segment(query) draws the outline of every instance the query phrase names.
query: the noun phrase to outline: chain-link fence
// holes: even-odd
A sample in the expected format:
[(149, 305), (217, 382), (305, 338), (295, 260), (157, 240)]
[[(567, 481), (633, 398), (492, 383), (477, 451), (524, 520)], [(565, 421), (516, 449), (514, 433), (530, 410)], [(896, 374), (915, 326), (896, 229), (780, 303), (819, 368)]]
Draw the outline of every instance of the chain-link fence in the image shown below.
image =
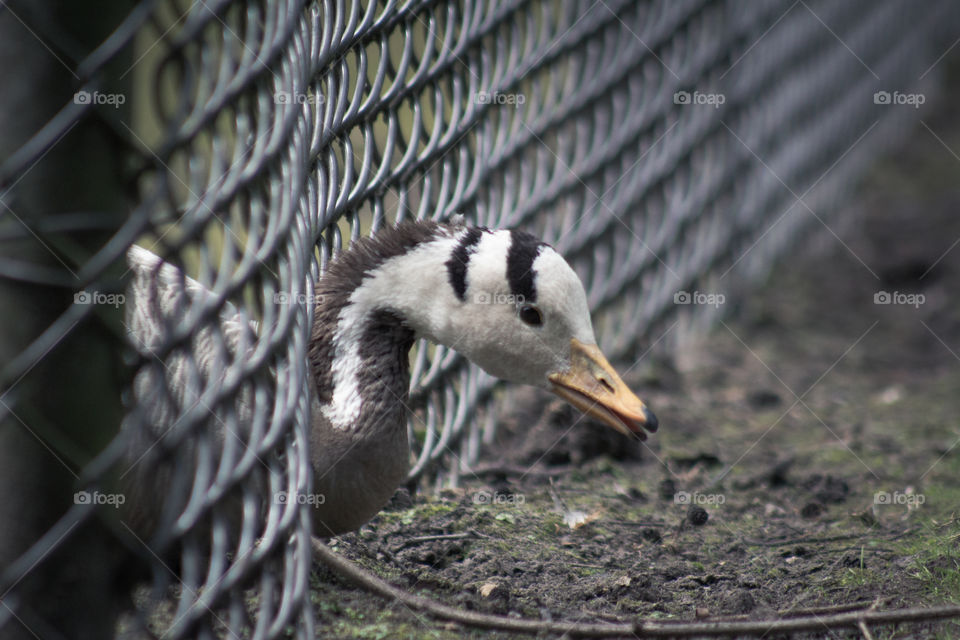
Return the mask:
[[(527, 228), (557, 246), (586, 283), (599, 339), (608, 356), (636, 361), (648, 348), (667, 349), (710, 322), (718, 306), (808, 235), (841, 243), (842, 198), (873, 157), (915, 121), (917, 102), (934, 99), (938, 65), (958, 13), (949, 2), (647, 2), (359, 3), (276, 0), (117, 3), (103, 14), (53, 0), (0, 6), (0, 56), (7, 79), (0, 101), (0, 299), (5, 303), (0, 448), (1, 630), (11, 637), (112, 634), (113, 616), (87, 613), (125, 607), (118, 589), (153, 575), (153, 588), (136, 592), (137, 616), (126, 616), (122, 633), (187, 637), (312, 637), (308, 505), (264, 498), (309, 491), (307, 346), (313, 285), (328, 259), (350, 240), (405, 218), (445, 218), (460, 211), (478, 225)], [(443, 347), (418, 346), (413, 359), (410, 434), (416, 460), (412, 473), (460, 469), (477, 459), (509, 394), (493, 394), (495, 381)], [(203, 291), (173, 272), (141, 270), (133, 280), (153, 303), (125, 313), (124, 252), (135, 240), (197, 280)], [(159, 476), (166, 493), (147, 517), (135, 504), (156, 498), (133, 489), (142, 476)], [(174, 286), (162, 305), (150, 282), (166, 278)], [(215, 357), (198, 363), (192, 353), (201, 341)], [(228, 323), (241, 335), (242, 350), (222, 335)]]

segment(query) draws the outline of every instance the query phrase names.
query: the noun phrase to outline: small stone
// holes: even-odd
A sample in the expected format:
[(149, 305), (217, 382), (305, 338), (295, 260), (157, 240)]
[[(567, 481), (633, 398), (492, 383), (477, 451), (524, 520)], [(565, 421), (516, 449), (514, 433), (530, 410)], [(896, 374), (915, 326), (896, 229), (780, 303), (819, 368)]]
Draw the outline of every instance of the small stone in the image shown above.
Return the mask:
[(708, 521), (709, 515), (706, 510), (699, 506), (693, 506), (688, 510), (687, 519), (693, 526), (702, 526)]
[(642, 530), (641, 535), (643, 539), (647, 541), (655, 544), (659, 544), (663, 538), (661, 533), (658, 529), (652, 528), (647, 528)]
[(751, 406), (758, 409), (774, 407), (780, 405), (782, 401), (780, 395), (773, 391), (764, 389), (755, 391), (749, 394), (748, 401)]
[(497, 595), (497, 591), (502, 589), (499, 583), (493, 582), (486, 582), (480, 587), (478, 591), (482, 598), (489, 598), (492, 596)]
[(766, 473), (766, 479), (770, 487), (780, 487), (789, 485), (789, 481), (788, 474), (791, 467), (793, 466), (795, 459), (791, 457), (777, 461)]
[(900, 401), (903, 396), (903, 388), (898, 385), (894, 385), (885, 389), (880, 396), (880, 401), (882, 404), (889, 405)]
[(767, 520), (773, 517), (782, 517), (786, 512), (783, 508), (779, 506), (772, 503), (766, 503), (764, 506), (764, 516)]
[(842, 566), (849, 568), (854, 568), (863, 569), (867, 568), (867, 564), (861, 553), (852, 552), (846, 554), (842, 557), (840, 562)]
[(824, 507), (820, 504), (816, 502), (809, 502), (801, 510), (801, 516), (806, 519), (817, 519), (824, 511)]
[(413, 502), (412, 497), (409, 491), (406, 487), (399, 487), (389, 502), (384, 508), (384, 510), (393, 512), (398, 511), (404, 511), (413, 507)]

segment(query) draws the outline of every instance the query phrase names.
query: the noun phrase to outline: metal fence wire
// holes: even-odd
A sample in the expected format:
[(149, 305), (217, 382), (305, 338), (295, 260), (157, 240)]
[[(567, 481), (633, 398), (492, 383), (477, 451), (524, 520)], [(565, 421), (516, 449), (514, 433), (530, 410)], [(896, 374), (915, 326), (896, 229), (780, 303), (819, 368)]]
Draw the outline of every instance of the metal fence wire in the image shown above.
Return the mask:
[[(139, 615), (122, 618), (131, 637), (312, 637), (308, 506), (262, 497), (310, 491), (306, 350), (313, 309), (306, 302), (327, 261), (351, 240), (406, 218), (445, 218), (460, 212), (479, 226), (526, 228), (560, 249), (584, 280), (602, 348), (612, 358), (636, 359), (649, 347), (668, 350), (712, 320), (711, 305), (681, 305), (696, 291), (740, 291), (808, 236), (840, 242), (844, 197), (871, 160), (918, 118), (913, 102), (934, 98), (938, 64), (959, 13), (949, 2), (736, 0), (524, 2), (229, 0), (145, 0), (100, 16), (69, 16), (64, 3), (49, 1), (0, 6), (0, 55), (10, 76), (0, 113), (18, 115), (0, 130), (1, 294), (9, 305), (55, 289), (76, 296), (35, 317), (35, 331), (7, 333), (0, 405), (8, 459), (44, 443), (32, 466), (4, 476), (4, 493), (33, 473), (63, 473), (77, 496), (17, 538), (6, 529), (0, 629), (62, 629), (31, 577), (57, 549), (82, 549), (79, 532), (95, 518), (107, 518), (109, 537), (151, 567), (154, 588), (135, 597)], [(477, 460), (510, 396), (454, 352), (418, 345), (413, 358), (411, 440), (416, 460), (412, 474), (455, 473)], [(160, 323), (145, 341), (125, 347), (129, 362), (121, 429), (120, 390), (101, 406), (74, 394), (60, 415), (91, 410), (102, 431), (75, 433), (90, 455), (81, 455), (30, 407), (62, 391), (28, 383), (54, 345), (108, 335), (89, 363), (112, 353), (150, 317)], [(183, 296), (192, 285), (172, 272), (154, 272), (180, 286), (163, 315), (159, 303), (136, 314), (94, 303), (123, 292), (122, 255), (135, 240), (203, 284), (209, 294)], [(138, 520), (110, 502), (132, 477), (165, 471), (166, 496), (152, 518)], [(229, 349), (221, 328), (223, 318), (232, 318), (244, 349)], [(91, 368), (59, 370), (67, 387), (99, 374)], [(141, 446), (158, 422), (170, 426), (156, 446)], [(197, 363), (190, 348), (202, 340), (216, 356)], [(67, 196), (93, 191), (102, 194), (92, 206)], [(7, 517), (27, 504), (8, 501)], [(229, 437), (213, 438), (214, 420)], [(63, 91), (43, 84), (61, 76)], [(131, 465), (125, 452), (142, 452)]]

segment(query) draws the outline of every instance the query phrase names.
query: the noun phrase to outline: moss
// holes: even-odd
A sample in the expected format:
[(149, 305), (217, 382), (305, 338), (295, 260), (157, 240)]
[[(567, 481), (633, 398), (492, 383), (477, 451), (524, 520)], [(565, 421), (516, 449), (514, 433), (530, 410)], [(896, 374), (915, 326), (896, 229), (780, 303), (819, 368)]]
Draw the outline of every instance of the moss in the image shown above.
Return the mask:
[(428, 498), (423, 501), (419, 500), (414, 506), (406, 510), (391, 512), (381, 512), (378, 516), (378, 521), (387, 524), (399, 521), (403, 524), (409, 525), (415, 522), (428, 520), (432, 518), (452, 512), (456, 505), (449, 502)]
[(922, 590), (933, 603), (950, 602), (960, 602), (960, 548), (957, 543), (960, 538), (960, 522), (955, 516), (942, 522), (932, 517), (922, 522), (918, 532), (897, 545), (898, 550), (903, 556), (914, 559), (908, 571), (911, 576), (919, 582)]

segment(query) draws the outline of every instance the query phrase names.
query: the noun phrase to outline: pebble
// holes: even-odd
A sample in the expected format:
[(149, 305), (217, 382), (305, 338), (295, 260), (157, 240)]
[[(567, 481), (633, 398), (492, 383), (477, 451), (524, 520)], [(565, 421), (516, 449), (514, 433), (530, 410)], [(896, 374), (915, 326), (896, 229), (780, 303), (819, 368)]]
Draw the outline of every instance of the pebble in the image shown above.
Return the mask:
[(687, 519), (693, 526), (702, 526), (708, 521), (709, 515), (705, 509), (699, 506), (691, 506), (687, 514)]

